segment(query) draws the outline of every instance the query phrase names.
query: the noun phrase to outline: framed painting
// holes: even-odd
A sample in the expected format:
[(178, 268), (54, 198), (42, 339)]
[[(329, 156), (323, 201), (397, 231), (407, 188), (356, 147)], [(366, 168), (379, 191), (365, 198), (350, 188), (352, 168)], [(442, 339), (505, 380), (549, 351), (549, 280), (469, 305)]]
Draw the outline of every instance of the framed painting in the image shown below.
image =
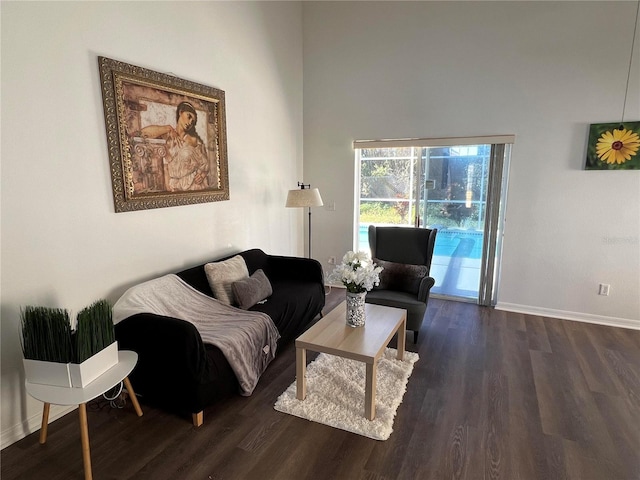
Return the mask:
[(614, 123), (590, 124), (585, 170), (619, 170), (640, 169), (640, 122), (624, 122), (622, 123)]
[(104, 57), (98, 57), (115, 212), (121, 212), (229, 200), (229, 192), (224, 91)]

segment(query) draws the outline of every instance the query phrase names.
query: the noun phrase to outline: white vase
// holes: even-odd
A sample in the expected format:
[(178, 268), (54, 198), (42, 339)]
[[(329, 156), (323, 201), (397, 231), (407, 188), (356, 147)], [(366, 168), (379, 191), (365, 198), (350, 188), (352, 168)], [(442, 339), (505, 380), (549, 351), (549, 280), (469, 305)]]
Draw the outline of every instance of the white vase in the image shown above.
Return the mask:
[(361, 327), (365, 325), (365, 302), (366, 292), (357, 293), (353, 293), (346, 291), (346, 322), (348, 326), (356, 328), (357, 327)]

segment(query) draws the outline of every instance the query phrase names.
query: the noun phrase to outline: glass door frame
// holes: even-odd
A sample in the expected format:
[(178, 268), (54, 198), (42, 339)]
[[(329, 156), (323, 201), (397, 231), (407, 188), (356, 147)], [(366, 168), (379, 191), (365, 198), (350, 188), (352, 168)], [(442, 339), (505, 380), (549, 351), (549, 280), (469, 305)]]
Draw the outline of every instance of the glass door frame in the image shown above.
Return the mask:
[[(415, 156), (418, 160), (411, 177), (420, 181), (411, 183), (411, 188), (415, 190), (409, 194), (409, 203), (413, 208), (413, 225), (420, 228), (427, 228), (427, 196), (423, 191), (428, 190), (427, 183), (431, 181), (423, 173), (423, 169), (428, 172), (426, 149), (461, 146), (490, 145), (489, 167), (487, 183), (482, 252), (480, 263), (480, 279), (477, 298), (433, 293), (434, 296), (462, 301), (474, 301), (480, 305), (495, 305), (497, 298), (497, 288), (499, 279), (503, 232), (511, 146), (515, 140), (515, 135), (501, 135), (497, 136), (436, 138), (432, 139), (411, 139), (368, 141), (353, 141), (354, 149), (412, 147), (420, 150)], [(354, 227), (358, 233), (360, 196), (360, 154), (357, 155), (356, 221)]]

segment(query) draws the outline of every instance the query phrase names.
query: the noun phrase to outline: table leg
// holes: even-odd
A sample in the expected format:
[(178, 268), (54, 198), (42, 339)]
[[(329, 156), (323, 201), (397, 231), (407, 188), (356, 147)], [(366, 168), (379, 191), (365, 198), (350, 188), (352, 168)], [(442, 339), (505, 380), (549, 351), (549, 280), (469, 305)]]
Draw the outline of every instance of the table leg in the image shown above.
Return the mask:
[(50, 409), (50, 403), (45, 402), (43, 407), (43, 411), (41, 428), (39, 440), (40, 445), (46, 443), (48, 427), (48, 421)]
[(296, 398), (303, 401), (306, 397), (306, 349), (302, 348), (296, 348)]
[(366, 368), (365, 400), (365, 417), (369, 420), (373, 420), (375, 417), (375, 402), (376, 394), (377, 372), (377, 362), (375, 361), (372, 363), (366, 363)]
[(92, 480), (92, 474), (90, 452), (87, 416), (86, 407), (86, 403), (81, 403), (79, 406), (80, 430), (81, 436), (82, 452), (85, 476), (85, 480)]
[(406, 338), (406, 316), (398, 330), (397, 335), (397, 360), (403, 361), (404, 357)]
[(132, 403), (136, 412), (136, 413), (139, 417), (143, 415), (143, 413), (140, 406), (136, 396), (129, 379), (126, 376), (123, 380), (124, 383)]

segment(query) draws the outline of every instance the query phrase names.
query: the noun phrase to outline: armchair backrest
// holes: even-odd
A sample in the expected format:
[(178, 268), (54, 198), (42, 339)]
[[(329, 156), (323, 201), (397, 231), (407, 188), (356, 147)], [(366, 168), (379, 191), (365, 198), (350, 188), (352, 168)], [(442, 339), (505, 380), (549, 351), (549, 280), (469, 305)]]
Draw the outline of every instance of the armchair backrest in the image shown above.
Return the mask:
[(370, 225), (368, 230), (369, 242), (372, 258), (398, 263), (418, 265), (427, 265), (427, 274), (429, 274), (435, 243), (437, 229), (430, 229), (410, 227), (378, 227), (374, 225)]

